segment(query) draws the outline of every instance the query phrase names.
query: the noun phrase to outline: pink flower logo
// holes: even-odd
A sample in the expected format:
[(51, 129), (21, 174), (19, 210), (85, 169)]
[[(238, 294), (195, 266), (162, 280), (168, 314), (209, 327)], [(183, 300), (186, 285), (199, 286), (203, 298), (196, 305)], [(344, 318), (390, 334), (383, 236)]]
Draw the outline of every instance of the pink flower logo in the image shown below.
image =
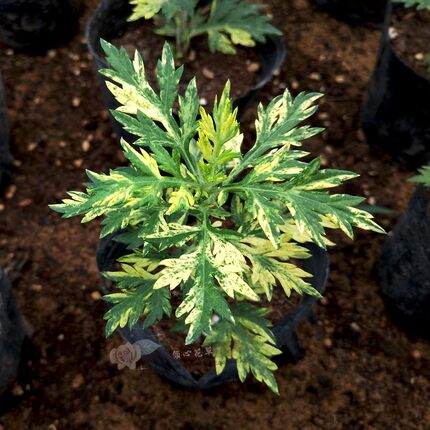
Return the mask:
[(133, 345), (129, 343), (125, 344), (111, 350), (109, 356), (110, 360), (112, 364), (117, 364), (118, 370), (121, 370), (127, 367), (131, 369), (136, 369), (136, 364), (140, 359), (142, 355), (140, 347), (136, 344)]

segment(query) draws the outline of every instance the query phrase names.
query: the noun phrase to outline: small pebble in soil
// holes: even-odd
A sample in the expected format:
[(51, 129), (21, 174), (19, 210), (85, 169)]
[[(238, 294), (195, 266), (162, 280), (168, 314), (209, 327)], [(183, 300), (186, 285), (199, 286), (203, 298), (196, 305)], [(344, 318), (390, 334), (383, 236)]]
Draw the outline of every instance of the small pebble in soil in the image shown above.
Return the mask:
[(23, 163), (19, 160), (15, 159), (13, 162), (13, 165), (16, 167), (20, 167), (22, 164)]
[(214, 72), (209, 69), (205, 67), (202, 70), (202, 74), (208, 79), (214, 79), (215, 75)]
[(12, 199), (14, 196), (17, 190), (17, 186), (13, 184), (7, 188), (5, 195), (6, 199)]
[(13, 56), (14, 54), (14, 50), (12, 49), (7, 49), (6, 51), (6, 55), (9, 56)]
[(33, 143), (29, 143), (27, 146), (27, 149), (29, 152), (34, 151), (37, 147), (37, 143), (31, 142)]
[(319, 81), (321, 80), (321, 76), (320, 74), (316, 72), (312, 72), (309, 76), (310, 79), (315, 81)]
[(350, 325), (351, 330), (356, 333), (359, 333), (361, 330), (360, 326), (355, 322), (352, 322)]
[(116, 154), (117, 158), (121, 163), (125, 163), (127, 160), (124, 155), (122, 151), (121, 150), (117, 150)]
[(328, 119), (329, 118), (329, 114), (326, 112), (319, 112), (321, 113), (317, 113), (319, 114), (317, 115), (319, 119), (324, 120)]
[(43, 286), (40, 284), (32, 284), (31, 286), (31, 290), (35, 292), (41, 292), (43, 290)]
[(83, 159), (77, 159), (73, 161), (74, 166), (78, 168), (80, 168), (81, 167), (83, 163)]
[(52, 49), (53, 50), (49, 50), (47, 53), (48, 57), (51, 58), (55, 58), (57, 54), (57, 51)]
[(202, 97), (199, 101), (200, 105), (205, 106), (209, 103), (208, 102), (206, 98)]
[(328, 299), (326, 297), (322, 297), (319, 302), (320, 304), (324, 306), (328, 305)]
[(415, 59), (418, 61), (422, 61), (424, 58), (424, 54), (422, 53), (416, 53), (415, 55)]
[(247, 70), (252, 73), (257, 72), (260, 68), (260, 67), (259, 63), (255, 62), (252, 62), (247, 65)]
[(73, 379), (71, 385), (73, 389), (77, 389), (83, 385), (85, 381), (83, 375), (81, 374), (77, 374)]
[(376, 203), (376, 198), (374, 196), (370, 196), (368, 200), (368, 203), (371, 205), (375, 205)]
[(388, 34), (390, 39), (393, 40), (398, 37), (398, 31), (393, 27), (389, 27)]
[(48, 430), (57, 430), (57, 426), (55, 424), (51, 424), (48, 426)]
[(101, 299), (101, 295), (100, 292), (96, 291), (93, 291), (91, 294), (91, 298), (95, 301), (97, 301)]
[(366, 139), (366, 137), (363, 130), (360, 128), (359, 128), (356, 133), (357, 138), (360, 142), (364, 142)]
[(20, 200), (18, 204), (19, 207), (24, 208), (32, 205), (33, 203), (33, 202), (30, 198), (26, 198), (21, 200)]
[(0, 211), (2, 211), (6, 208), (5, 207), (4, 203), (0, 202)]
[(412, 353), (412, 357), (417, 360), (419, 360), (422, 356), (419, 350), (413, 350)]
[(75, 107), (79, 107), (81, 103), (81, 99), (78, 97), (74, 97), (72, 100), (72, 106)]
[(196, 52), (195, 50), (191, 50), (188, 55), (188, 61), (192, 62), (193, 61), (196, 59)]
[(65, 337), (64, 334), (60, 333), (62, 334), (60, 334), (57, 336), (57, 340), (61, 342), (62, 341), (63, 341)]
[(335, 78), (335, 82), (341, 84), (345, 83), (346, 81), (346, 77), (343, 75), (336, 75)]
[(292, 80), (291, 81), (291, 88), (295, 90), (297, 90), (298, 89), (300, 85), (298, 81), (294, 79)]
[(90, 143), (89, 139), (87, 139), (82, 142), (82, 148), (83, 152), (88, 152), (90, 149)]
[(329, 338), (325, 338), (323, 341), (324, 346), (328, 348), (331, 348), (333, 345), (333, 343), (331, 339)]
[(58, 144), (59, 147), (64, 148), (68, 145), (67, 144), (65, 141), (60, 141)]
[(12, 390), (12, 394), (15, 396), (21, 396), (25, 393), (24, 392), (23, 388), (19, 385), (15, 385)]

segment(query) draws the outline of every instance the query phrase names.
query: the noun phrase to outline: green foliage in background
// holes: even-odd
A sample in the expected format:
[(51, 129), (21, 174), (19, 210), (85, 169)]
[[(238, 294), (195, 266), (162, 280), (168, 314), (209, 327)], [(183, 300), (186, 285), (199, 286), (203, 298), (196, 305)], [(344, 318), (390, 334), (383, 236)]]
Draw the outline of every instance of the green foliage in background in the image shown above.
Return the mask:
[(265, 5), (248, 3), (244, 0), (210, 0), (205, 7), (199, 7), (199, 0), (129, 0), (134, 8), (129, 20), (134, 21), (142, 18), (147, 19), (154, 18), (158, 27), (156, 31), (159, 34), (176, 38), (176, 55), (181, 56), (188, 50), (191, 39), (197, 36), (207, 34), (209, 46), (211, 52), (219, 51), (228, 54), (232, 54), (236, 52), (234, 45), (254, 46), (256, 42), (264, 42), (267, 35), (278, 35), (282, 33), (269, 23), (269, 18), (258, 11)]

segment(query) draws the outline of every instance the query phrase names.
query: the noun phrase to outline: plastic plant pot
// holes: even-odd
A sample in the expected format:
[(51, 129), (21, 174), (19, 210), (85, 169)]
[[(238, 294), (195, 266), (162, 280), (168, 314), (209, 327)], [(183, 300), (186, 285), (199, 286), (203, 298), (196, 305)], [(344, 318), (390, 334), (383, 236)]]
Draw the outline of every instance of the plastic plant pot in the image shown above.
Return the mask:
[[(138, 322), (132, 329), (124, 328), (117, 330), (123, 339), (130, 344), (146, 342), (156, 346), (150, 349), (155, 351), (143, 357), (145, 365), (149, 366), (161, 377), (181, 387), (205, 390), (216, 387), (224, 383), (238, 379), (236, 365), (234, 360), (230, 360), (221, 374), (217, 375), (214, 368), (197, 380), (185, 366), (181, 364), (163, 344), (151, 329), (143, 329), (142, 323)], [(280, 363), (291, 362), (296, 362), (303, 357), (304, 351), (300, 344), (296, 331), (297, 326), (302, 321), (313, 317), (312, 307), (318, 299), (311, 296), (304, 296), (297, 308), (274, 324), (273, 331), (277, 341), (277, 347), (284, 352), (276, 361)], [(326, 252), (314, 244), (307, 244), (312, 256), (303, 261), (305, 270), (314, 276), (310, 282), (320, 293), (324, 293), (329, 273), (329, 260)], [(110, 271), (118, 259), (126, 253), (126, 246), (113, 240), (114, 236), (108, 236), (100, 241), (97, 256), (97, 263), (100, 272)], [(102, 277), (100, 288), (103, 294), (111, 292)]]
[[(126, 32), (129, 25), (126, 19), (130, 16), (132, 9), (128, 0), (104, 0), (99, 6), (87, 26), (86, 33), (86, 37), (88, 48), (92, 55), (97, 70), (103, 69), (108, 67), (100, 45), (100, 38), (108, 40), (121, 36)], [(250, 86), (249, 90), (241, 97), (234, 102), (238, 109), (238, 118), (240, 119), (243, 114), (254, 100), (259, 91), (267, 84), (271, 81), (275, 71), (283, 64), (286, 54), (286, 48), (281, 38), (271, 36), (266, 38), (266, 43), (256, 45), (255, 49), (260, 60), (260, 74), (258, 82), (254, 86)], [(100, 79), (102, 88), (103, 98), (109, 110), (116, 109), (119, 105), (111, 93), (106, 87), (104, 79)], [(115, 131), (118, 137), (125, 135), (123, 130), (116, 121), (112, 119)], [(143, 22), (138, 24), (145, 25)]]
[(406, 211), (402, 216), (394, 229), (385, 242), (379, 263), (379, 270), (381, 289), (388, 308), (398, 323), (418, 334), (430, 335), (430, 221), (430, 201), (428, 190), (422, 186), (418, 186), (412, 198)]
[(414, 169), (430, 161), (430, 105), (428, 101), (430, 97), (430, 80), (418, 73), (404, 62), (395, 51), (389, 36), (389, 27), (393, 10), (390, 4), (387, 9), (383, 35), (381, 41), (378, 59), (376, 66), (368, 86), (368, 93), (362, 111), (362, 124), (370, 144), (381, 147), (402, 163)]
[(6, 106), (5, 91), (2, 79), (0, 74), (0, 193), (4, 187), (7, 183), (10, 178), (11, 173), (12, 169), (12, 157), (10, 151), (9, 138), (9, 127), (7, 117)]
[(14, 48), (26, 50), (36, 53), (40, 53), (65, 42), (74, 34), (77, 28), (77, 23), (79, 0), (0, 0), (0, 41)]
[(329, 13), (338, 19), (353, 24), (369, 23), (382, 25), (384, 21), (384, 14), (387, 0), (314, 0), (317, 5), (324, 11)]
[(16, 306), (10, 283), (6, 277), (4, 271), (0, 267), (0, 397), (9, 389), (16, 379), (20, 362), (22, 348), (24, 340), (26, 336), (22, 318)]

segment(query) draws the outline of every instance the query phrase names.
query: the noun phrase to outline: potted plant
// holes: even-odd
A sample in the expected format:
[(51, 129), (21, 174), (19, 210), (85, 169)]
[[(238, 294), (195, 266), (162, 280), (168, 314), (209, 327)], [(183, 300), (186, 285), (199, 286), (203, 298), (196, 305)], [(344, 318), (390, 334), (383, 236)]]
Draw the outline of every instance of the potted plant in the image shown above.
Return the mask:
[(430, 167), (426, 166), (419, 169), (419, 174), (410, 181), (420, 184), (411, 199), (408, 208), (386, 240), (381, 255), (379, 267), (380, 280), (382, 292), (389, 309), (398, 322), (417, 333), (429, 335), (430, 310), (430, 250), (429, 246), (430, 228), (430, 196), (427, 188), (430, 187)]
[(352, 24), (356, 24), (368, 22), (375, 24), (382, 24), (384, 20), (384, 13), (387, 1), (388, 0), (314, 0), (317, 5), (323, 10), (333, 15), (337, 18)]
[(10, 152), (9, 141), (9, 127), (7, 117), (5, 94), (5, 90), (1, 76), (0, 77), (0, 192), (4, 187), (10, 178), (12, 167), (12, 157)]
[(369, 84), (367, 98), (364, 105), (362, 114), (363, 128), (371, 144), (383, 148), (397, 159), (411, 167), (415, 168), (430, 161), (430, 123), (428, 119), (430, 115), (430, 108), (428, 102), (430, 95), (430, 69), (428, 59), (430, 32), (430, 4), (428, 0), (405, 0), (405, 6), (417, 6), (412, 9), (401, 8), (394, 12), (391, 3), (388, 5), (384, 32), (381, 43), (378, 61)]
[(3, 269), (0, 268), (0, 398), (8, 390), (16, 379), (20, 362), (23, 343), (26, 336), (22, 318), (16, 306), (10, 283), (7, 278)]
[[(239, 109), (239, 118), (253, 100), (258, 91), (270, 81), (275, 71), (282, 65), (285, 55), (285, 48), (278, 30), (268, 22), (268, 17), (258, 12), (262, 5), (249, 3), (245, 0), (212, 0), (208, 1), (184, 0), (172, 2), (149, 0), (103, 0), (88, 25), (86, 36), (89, 49), (94, 59), (97, 70), (108, 66), (100, 44), (100, 38), (108, 40), (117, 45), (125, 45), (139, 50), (144, 56), (147, 69), (153, 72), (166, 37), (175, 40), (176, 54), (187, 67), (187, 78), (196, 76), (201, 89), (200, 94), (203, 101), (209, 102), (222, 91), (221, 82), (231, 79), (237, 88), (234, 94), (235, 104)], [(103, 95), (109, 109), (115, 109), (118, 105), (102, 81)], [(115, 124), (117, 134), (121, 133), (122, 129)]]
[[(324, 250), (328, 243), (325, 228), (340, 229), (352, 238), (353, 226), (383, 233), (369, 213), (358, 208), (363, 198), (344, 194), (330, 194), (326, 191), (358, 175), (347, 171), (321, 170), (319, 158), (304, 162), (308, 153), (296, 149), (302, 141), (319, 133), (322, 129), (300, 124), (316, 111), (315, 103), (322, 95), (317, 93), (301, 93), (294, 99), (288, 90), (271, 101), (267, 107), (259, 106), (256, 124), (256, 141), (245, 154), (241, 150), (243, 139), (227, 82), (221, 97), (215, 100), (212, 116), (200, 105), (195, 78), (189, 82), (183, 95), (177, 96), (183, 67), (176, 69), (171, 48), (166, 44), (157, 68), (158, 93), (149, 84), (142, 58), (137, 51), (132, 62), (125, 51), (101, 41), (111, 68), (101, 71), (120, 106), (112, 115), (137, 139), (132, 146), (123, 139), (121, 145), (129, 165), (111, 170), (109, 174), (88, 173), (90, 181), (85, 192), (69, 192), (70, 198), (50, 207), (65, 217), (82, 216), (84, 223), (103, 215), (101, 238), (113, 234), (127, 251), (119, 261), (120, 267), (103, 275), (115, 283), (117, 291), (103, 297), (112, 306), (105, 315), (107, 337), (117, 329), (140, 327), (140, 332), (133, 332), (137, 342), (139, 333), (174, 312), (175, 328), (184, 333), (186, 343), (214, 349), (216, 373), (233, 363), (242, 382), (250, 372), (276, 392), (278, 387), (273, 373), (277, 366), (271, 358), (280, 354), (263, 299), (269, 303), (276, 292), (283, 291), (288, 298), (293, 292), (319, 297), (321, 293), (308, 282), (309, 274), (296, 262), (310, 257), (304, 243), (313, 243)], [(177, 121), (172, 112), (177, 99), (179, 108)]]
[(0, 41), (14, 48), (23, 49), (39, 53), (56, 46), (68, 40), (74, 33), (77, 27), (78, 7), (78, 0), (0, 0)]

